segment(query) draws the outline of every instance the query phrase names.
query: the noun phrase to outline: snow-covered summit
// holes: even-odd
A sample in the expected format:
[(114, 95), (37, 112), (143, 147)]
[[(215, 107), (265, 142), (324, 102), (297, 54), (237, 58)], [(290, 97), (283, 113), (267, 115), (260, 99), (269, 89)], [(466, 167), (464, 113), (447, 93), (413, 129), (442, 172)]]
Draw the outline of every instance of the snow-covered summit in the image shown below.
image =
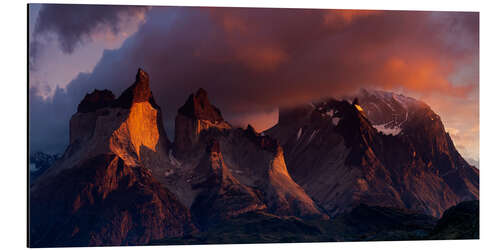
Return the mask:
[(356, 96), (359, 100), (359, 104), (364, 110), (367, 117), (370, 121), (375, 129), (384, 134), (389, 135), (399, 135), (408, 121), (417, 109), (427, 106), (423, 102), (419, 101), (414, 98), (391, 92), (376, 90), (371, 90), (361, 89)]

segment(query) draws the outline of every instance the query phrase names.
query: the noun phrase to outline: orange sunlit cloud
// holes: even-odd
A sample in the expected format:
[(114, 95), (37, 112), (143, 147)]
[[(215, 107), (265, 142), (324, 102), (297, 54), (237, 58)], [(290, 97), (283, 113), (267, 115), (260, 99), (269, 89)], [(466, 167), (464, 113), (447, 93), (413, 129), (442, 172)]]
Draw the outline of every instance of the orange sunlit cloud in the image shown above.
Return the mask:
[(340, 96), (353, 93), (361, 88), (375, 88), (404, 93), (426, 101), (440, 115), (447, 126), (458, 131), (454, 137), (466, 138), (475, 125), (478, 107), (478, 91), (479, 13), (460, 12), (320, 10), (240, 8), (166, 8), (154, 7), (149, 13), (140, 29), (128, 39), (127, 46), (105, 53), (91, 75), (78, 77), (66, 87), (67, 99), (77, 103), (89, 88), (109, 88), (119, 93), (129, 84), (138, 66), (144, 67), (152, 77), (152, 89), (165, 114), (167, 126), (171, 127), (178, 107), (183, 104), (187, 96), (202, 86), (208, 91), (210, 100), (218, 107), (226, 118), (242, 124), (253, 123), (257, 127), (271, 126), (274, 121), (270, 114), (278, 107), (296, 105), (327, 96)]
[(382, 12), (384, 11), (372, 10), (330, 10), (325, 13), (323, 17), (325, 25), (338, 25), (349, 24), (355, 20), (355, 19), (377, 14)]
[(410, 62), (397, 58), (392, 58), (387, 61), (381, 70), (379, 78), (381, 82), (386, 82), (381, 86), (386, 89), (405, 88), (411, 91), (415, 91), (423, 93), (428, 92), (442, 92), (448, 95), (465, 96), (469, 93), (474, 86), (473, 85), (455, 86), (448, 80), (448, 75), (454, 70), (442, 66), (432, 58), (421, 60), (415, 60)]

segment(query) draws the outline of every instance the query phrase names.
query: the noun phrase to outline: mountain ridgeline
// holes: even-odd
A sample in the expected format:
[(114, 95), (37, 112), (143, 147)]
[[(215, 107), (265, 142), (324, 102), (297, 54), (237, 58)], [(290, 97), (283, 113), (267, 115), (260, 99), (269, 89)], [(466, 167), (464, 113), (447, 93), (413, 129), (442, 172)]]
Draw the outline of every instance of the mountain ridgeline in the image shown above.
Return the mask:
[[(53, 160), (51, 167), (37, 168), (36, 177), (30, 180), (29, 246), (36, 247), (172, 244), (332, 241), (429, 239), (479, 237), (467, 227), (451, 224), (463, 206), (456, 206), (454, 212), (445, 213), (446, 209), (465, 201), (479, 199), (479, 170), (471, 166), (460, 156), (439, 117), (425, 104), (410, 98), (385, 92), (362, 90), (353, 101), (329, 99), (316, 103), (280, 110), (279, 123), (260, 134), (250, 125), (246, 128), (235, 127), (225, 120), (221, 111), (210, 103), (208, 94), (203, 88), (190, 95), (175, 117), (175, 136), (171, 142), (165, 133), (160, 110), (149, 87), (149, 75), (139, 68), (134, 83), (117, 98), (110, 90), (95, 90), (84, 97), (70, 121), (70, 143), (63, 155)], [(477, 208), (468, 204), (466, 212), (472, 217), (477, 216)], [(444, 213), (447, 217), (437, 221)]]
[(279, 122), (272, 128), (265, 132), (279, 140), (284, 149), (287, 166), (294, 180), (331, 215), (347, 211), (360, 204), (397, 207), (439, 217), (448, 208), (464, 200), (475, 200), (479, 198), (479, 170), (471, 166), (460, 156), (439, 117), (426, 104), (403, 96), (385, 92), (376, 91), (372, 94), (364, 89), (352, 102), (330, 99), (296, 108), (280, 111)]

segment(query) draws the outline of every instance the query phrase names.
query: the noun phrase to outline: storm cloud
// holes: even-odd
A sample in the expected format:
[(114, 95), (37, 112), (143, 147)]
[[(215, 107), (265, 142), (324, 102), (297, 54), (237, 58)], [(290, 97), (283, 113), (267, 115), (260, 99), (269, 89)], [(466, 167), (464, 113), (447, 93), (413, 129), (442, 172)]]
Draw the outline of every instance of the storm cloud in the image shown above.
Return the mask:
[(44, 37), (54, 36), (56, 38), (61, 50), (65, 53), (71, 53), (79, 46), (93, 40), (95, 36), (104, 35), (116, 35), (124, 29), (124, 24), (139, 19), (143, 19), (150, 7), (142, 6), (122, 6), (100, 5), (76, 5), (54, 4), (44, 4), (40, 9), (33, 32), (33, 36), (30, 45), (30, 56), (33, 65), (39, 52), (43, 45), (40, 40)]
[[(94, 89), (110, 89), (117, 95), (132, 83), (138, 66), (144, 68), (151, 77), (151, 88), (164, 113), (167, 130), (171, 131), (176, 112), (190, 94), (201, 87), (206, 89), (212, 102), (220, 108), (225, 118), (234, 123), (243, 125), (247, 122), (261, 123), (255, 127), (268, 127), (277, 107), (303, 103), (326, 96), (338, 96), (352, 93), (362, 87), (377, 88), (418, 94), (423, 97), (430, 94), (444, 95), (456, 98), (477, 98), (478, 74), (477, 66), (479, 49), (478, 13), (383, 11), (322, 10), (285, 9), (153, 7), (147, 14), (145, 22), (136, 33), (127, 39), (119, 49), (106, 51), (91, 73), (82, 73), (50, 99), (35, 103), (52, 111), (62, 123), (50, 124), (44, 119), (31, 118), (31, 126), (37, 127), (37, 132), (31, 131), (32, 147), (41, 149), (44, 141), (52, 140), (50, 134), (68, 133), (68, 120), (83, 96)], [(88, 28), (81, 28), (78, 34), (64, 28), (56, 28), (63, 38), (62, 48), (69, 52), (102, 21)], [(464, 76), (456, 73), (464, 67), (473, 68)], [(62, 101), (68, 110), (61, 111), (57, 109)], [(76, 22), (86, 22), (86, 16), (81, 16)], [(30, 95), (30, 99), (37, 100), (35, 96)]]

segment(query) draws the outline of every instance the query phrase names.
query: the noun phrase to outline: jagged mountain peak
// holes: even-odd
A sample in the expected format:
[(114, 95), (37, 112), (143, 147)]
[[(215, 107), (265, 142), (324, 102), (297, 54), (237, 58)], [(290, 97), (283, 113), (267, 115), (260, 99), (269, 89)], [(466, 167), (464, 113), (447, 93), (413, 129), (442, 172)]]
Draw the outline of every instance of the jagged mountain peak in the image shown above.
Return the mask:
[(384, 134), (396, 136), (403, 132), (406, 126), (408, 121), (413, 119), (416, 113), (426, 110), (434, 114), (427, 104), (414, 98), (392, 92), (380, 90), (372, 90), (362, 89), (352, 98), (359, 98), (359, 103), (361, 107), (363, 107), (366, 116), (378, 131)]
[[(347, 212), (361, 204), (415, 210), (436, 216), (450, 205), (465, 199), (478, 198), (478, 172), (467, 165), (455, 150), (450, 137), (443, 130), (439, 117), (429, 109), (415, 109), (409, 104), (416, 100), (392, 93), (361, 90), (364, 94), (352, 99), (340, 100), (330, 98), (298, 107), (280, 110), (278, 125), (260, 134), (251, 124), (244, 128), (234, 128), (224, 120), (219, 109), (210, 103), (207, 91), (201, 88), (192, 94), (178, 111), (175, 124), (175, 144), (173, 149), (164, 134), (160, 110), (154, 101), (149, 85), (149, 75), (139, 68), (135, 81), (117, 100), (110, 90), (97, 90), (85, 96), (71, 120), (71, 142), (63, 158), (53, 167), (62, 171), (46, 180), (36, 188), (31, 188), (32, 193), (44, 199), (35, 200), (40, 214), (51, 211), (51, 207), (44, 207), (43, 201), (63, 184), (68, 187), (65, 195), (78, 195), (69, 206), (59, 207), (60, 196), (52, 206), (64, 212), (68, 207), (85, 214), (67, 214), (68, 221), (83, 218), (64, 230), (64, 237), (73, 240), (71, 233), (78, 228), (85, 238), (95, 234), (92, 230), (83, 231), (80, 225), (86, 225), (88, 211), (98, 211), (100, 217), (109, 206), (115, 210), (108, 218), (135, 223), (127, 226), (128, 235), (124, 235), (122, 228), (117, 227), (116, 244), (141, 243), (167, 236), (183, 236), (186, 232), (185, 227), (192, 231), (191, 215), (201, 230), (249, 212), (271, 214), (276, 217), (326, 218)], [(375, 100), (390, 109), (398, 106), (407, 114), (411, 112), (422, 119), (412, 120), (408, 132), (397, 136), (387, 136), (377, 132), (369, 116), (378, 108), (366, 100)], [(51, 216), (40, 216), (39, 234), (52, 223)], [(135, 233), (146, 226), (146, 232), (159, 232), (137, 240)], [(97, 225), (96, 231), (107, 233), (106, 229)], [(102, 208), (95, 200), (108, 202)], [(129, 198), (141, 199), (139, 204)]]
[(205, 120), (213, 122), (219, 122), (224, 121), (221, 113), (219, 109), (211, 104), (209, 100), (207, 91), (202, 88), (199, 88), (196, 93), (191, 94), (183, 106), (179, 109), (178, 113), (185, 116), (202, 120)]
[(145, 102), (149, 101), (156, 109), (159, 109), (152, 97), (152, 92), (149, 85), (149, 75), (143, 69), (139, 68), (137, 73), (135, 82), (129, 87), (117, 98), (115, 96), (109, 89), (100, 90), (96, 89), (91, 93), (87, 93), (78, 106), (77, 112), (86, 113), (93, 112), (106, 107), (115, 107), (130, 108), (135, 103)]
[(139, 67), (138, 70), (137, 74), (136, 75), (136, 82), (149, 82), (149, 74), (143, 70), (143, 69)]
[[(379, 111), (389, 112), (397, 112), (401, 110), (401, 109), (408, 110), (419, 108), (430, 108), (427, 104), (422, 101), (412, 97), (399, 93), (376, 89), (362, 89), (352, 98), (359, 98), (360, 105), (366, 106), (367, 105), (372, 106), (377, 103), (382, 103), (385, 107), (378, 107)], [(371, 113), (375, 110), (370, 110)]]
[(209, 102), (208, 97), (208, 93), (205, 89), (201, 88), (200, 88), (196, 91), (195, 95), (196, 99), (202, 102), (210, 103)]
[(214, 129), (219, 131), (229, 129), (232, 127), (229, 123), (224, 120), (219, 109), (210, 103), (207, 92), (204, 89), (200, 88), (197, 92), (190, 95), (183, 106), (179, 108), (175, 123), (175, 155), (181, 158), (194, 149), (199, 148), (198, 144), (201, 133)]
[(140, 67), (136, 75), (136, 79), (132, 86), (131, 86), (124, 91), (116, 101), (116, 105), (122, 107), (129, 108), (134, 104), (132, 103), (137, 103), (149, 101), (154, 104), (154, 101), (152, 97), (152, 92), (149, 85), (149, 75), (143, 70)]
[(360, 105), (364, 105), (369, 104), (376, 101), (380, 102), (384, 102), (391, 110), (397, 110), (400, 106), (406, 109), (409, 109), (415, 107), (429, 107), (428, 105), (421, 101), (415, 98), (399, 93), (376, 89), (361, 89), (353, 98), (358, 98)]
[[(359, 95), (350, 98), (353, 102), (336, 100), (329, 98), (293, 109), (289, 108), (282, 113), (281, 109), (278, 125), (264, 132), (277, 138), (282, 143), (286, 162), (293, 179), (300, 185), (332, 215), (342, 211), (352, 205), (361, 202), (372, 204), (397, 206), (416, 210), (436, 216), (449, 206), (463, 200), (478, 198), (478, 171), (467, 164), (456, 150), (439, 117), (425, 104), (413, 98), (388, 92), (361, 90)], [(318, 182), (331, 183), (332, 192), (324, 192), (325, 187), (317, 184)], [(397, 133), (388, 133), (391, 128)], [(439, 192), (430, 187), (439, 187)], [(417, 184), (418, 190), (411, 186)], [(419, 177), (413, 177), (416, 172)]]
[[(127, 165), (132, 166), (149, 165), (146, 167), (157, 168), (154, 164), (146, 164), (145, 161), (154, 158), (156, 162), (162, 162), (150, 152), (168, 151), (170, 144), (164, 130), (160, 107), (155, 104), (149, 85), (149, 76), (144, 70), (139, 69), (134, 83), (122, 93), (117, 100), (110, 90), (95, 90), (91, 93), (86, 95), (78, 106), (78, 110), (72, 117), (70, 121), (70, 140), (69, 145), (59, 163), (47, 171), (47, 175), (55, 175), (63, 169), (71, 168), (77, 165), (81, 158), (87, 158), (102, 154), (114, 154), (121, 158)], [(166, 158), (162, 156), (158, 158)]]

